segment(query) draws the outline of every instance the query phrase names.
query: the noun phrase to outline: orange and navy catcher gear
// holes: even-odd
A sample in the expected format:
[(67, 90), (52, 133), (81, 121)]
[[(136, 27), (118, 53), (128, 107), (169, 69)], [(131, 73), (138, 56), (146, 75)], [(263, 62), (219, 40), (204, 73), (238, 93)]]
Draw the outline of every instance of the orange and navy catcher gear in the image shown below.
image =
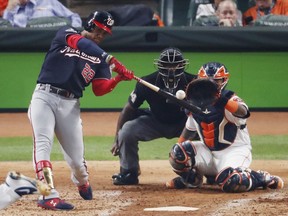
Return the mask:
[(195, 157), (197, 153), (194, 144), (190, 141), (188, 140), (181, 143), (176, 143), (172, 148), (169, 154), (169, 161), (175, 173), (182, 177), (181, 180), (185, 187), (192, 188), (201, 187), (202, 183), (202, 177), (198, 175), (194, 167), (195, 163)]
[(174, 145), (173, 146), (169, 154), (169, 161), (172, 167), (174, 172), (180, 175), (180, 174), (184, 172), (188, 172), (195, 164), (195, 160), (196, 150), (192, 142), (188, 140), (181, 143), (177, 143)]
[(222, 79), (222, 83), (219, 90), (222, 91), (226, 86), (229, 80), (230, 75), (228, 70), (227, 69), (224, 64), (217, 62), (208, 62), (201, 67), (198, 73), (198, 78), (209, 78), (215, 80), (217, 80)]
[(84, 27), (85, 30), (89, 32), (93, 31), (93, 30), (96, 26), (99, 28), (104, 30), (110, 34), (112, 34), (112, 28), (114, 24), (114, 20), (111, 14), (105, 11), (95, 11), (95, 12), (90, 14), (87, 19), (87, 21)]

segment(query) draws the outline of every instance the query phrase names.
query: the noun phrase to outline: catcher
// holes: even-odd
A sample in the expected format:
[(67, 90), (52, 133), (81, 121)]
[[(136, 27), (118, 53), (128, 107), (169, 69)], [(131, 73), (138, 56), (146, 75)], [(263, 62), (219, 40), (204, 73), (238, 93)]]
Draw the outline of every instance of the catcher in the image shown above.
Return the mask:
[[(251, 191), (260, 188), (282, 189), (285, 184), (280, 177), (271, 175), (265, 171), (254, 171), (248, 168), (252, 163), (251, 144), (249, 134), (247, 129), (246, 120), (250, 115), (248, 107), (242, 99), (237, 96), (234, 92), (225, 89), (229, 79), (229, 73), (227, 69), (223, 64), (215, 62), (209, 62), (201, 67), (198, 73), (198, 79), (189, 83), (186, 89), (186, 93), (188, 101), (202, 108), (202, 113), (190, 113), (187, 120), (186, 125), (177, 143), (172, 148), (169, 155), (169, 160), (174, 172), (180, 175), (165, 184), (169, 188), (181, 189), (184, 188), (201, 188), (204, 176), (214, 176), (215, 183), (219, 185), (224, 192), (242, 192)], [(200, 142), (191, 141), (197, 130), (201, 138)]]

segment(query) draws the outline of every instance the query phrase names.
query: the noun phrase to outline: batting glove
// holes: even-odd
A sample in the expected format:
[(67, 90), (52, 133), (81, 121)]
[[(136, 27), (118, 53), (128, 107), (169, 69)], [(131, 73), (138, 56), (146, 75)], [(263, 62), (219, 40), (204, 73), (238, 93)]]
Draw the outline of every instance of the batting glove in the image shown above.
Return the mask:
[(108, 55), (106, 59), (106, 62), (110, 65), (111, 69), (120, 75), (122, 80), (132, 80), (134, 76), (134, 73), (130, 70), (129, 70), (120, 62), (114, 57), (112, 55)]

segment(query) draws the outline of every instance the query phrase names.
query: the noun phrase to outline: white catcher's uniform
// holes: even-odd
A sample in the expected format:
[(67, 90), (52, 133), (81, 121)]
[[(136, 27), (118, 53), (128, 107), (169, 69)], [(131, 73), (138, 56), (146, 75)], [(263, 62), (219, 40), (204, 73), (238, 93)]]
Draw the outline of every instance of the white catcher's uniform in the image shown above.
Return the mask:
[[(193, 142), (196, 150), (195, 162), (196, 162), (194, 167), (199, 175), (204, 175), (215, 176), (223, 169), (229, 167), (235, 168), (240, 167), (248, 168), (252, 161), (251, 149), (252, 150), (249, 134), (246, 125), (246, 118), (240, 118), (236, 117), (230, 112), (223, 107), (222, 106), (223, 114), (219, 114), (219, 106), (218, 110), (208, 107), (204, 112), (199, 115), (194, 114), (189, 116), (186, 123), (186, 129), (192, 131), (197, 131), (201, 138), (201, 141), (197, 141)], [(238, 96), (234, 95), (230, 100), (236, 100), (248, 107)]]

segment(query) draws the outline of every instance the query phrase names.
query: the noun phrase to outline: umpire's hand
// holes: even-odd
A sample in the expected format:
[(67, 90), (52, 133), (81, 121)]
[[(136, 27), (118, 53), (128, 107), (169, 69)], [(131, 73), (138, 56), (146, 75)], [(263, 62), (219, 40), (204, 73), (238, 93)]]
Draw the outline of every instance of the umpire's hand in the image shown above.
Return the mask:
[(118, 156), (119, 155), (120, 147), (118, 144), (117, 139), (113, 144), (111, 150), (110, 150), (113, 156)]

